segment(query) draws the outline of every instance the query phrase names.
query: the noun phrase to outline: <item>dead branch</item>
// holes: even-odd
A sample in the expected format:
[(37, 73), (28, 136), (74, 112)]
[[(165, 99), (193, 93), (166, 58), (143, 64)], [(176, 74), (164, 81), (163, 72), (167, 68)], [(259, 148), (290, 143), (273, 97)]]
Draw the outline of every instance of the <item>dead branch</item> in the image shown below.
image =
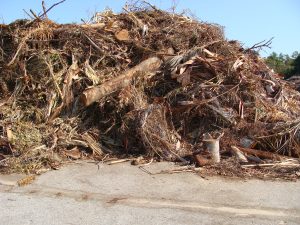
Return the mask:
[(239, 150), (245, 153), (256, 156), (261, 158), (268, 159), (277, 160), (281, 160), (285, 158), (285, 157), (278, 154), (265, 151), (253, 149), (247, 148), (238, 147)]
[(274, 37), (270, 38), (270, 39), (266, 41), (267, 40), (264, 40), (260, 42), (255, 44), (251, 47), (244, 50), (244, 52), (247, 52), (251, 50), (258, 49), (260, 50), (261, 49), (265, 47), (270, 49), (271, 48), (270, 45), (272, 44), (272, 40), (275, 38)]
[(48, 17), (46, 11), (47, 11), (45, 6), (45, 2), (43, 1), (42, 1), (42, 6), (45, 17), (46, 19)]
[(242, 168), (266, 168), (270, 167), (287, 168), (300, 168), (300, 165), (299, 160), (295, 159), (288, 159), (286, 160), (277, 162), (269, 163), (251, 164), (246, 165), (242, 165)]
[(31, 17), (29, 18), (33, 20), (34, 19), (24, 8), (23, 10), (28, 17)]
[(47, 14), (51, 9), (60, 4), (66, 1), (67, 0), (63, 0), (61, 1), (56, 3), (51, 6), (51, 7), (44, 11), (45, 12), (38, 17), (41, 18)]
[(101, 85), (92, 87), (85, 90), (82, 94), (80, 98), (80, 103), (81, 101), (82, 105), (86, 107), (106, 96), (127, 86), (131, 83), (133, 78), (138, 75), (140, 75), (141, 74), (137, 72), (143, 72), (144, 76), (145, 75), (149, 72), (156, 71), (160, 67), (162, 62), (159, 58), (155, 57), (153, 57), (144, 61), (115, 78), (109, 81), (108, 81)]
[(31, 14), (35, 17), (36, 20), (40, 20), (39, 15), (38, 17), (35, 13), (31, 8), (30, 10)]
[(39, 27), (29, 32), (28, 33), (21, 41), (16, 52), (11, 60), (7, 65), (8, 67), (12, 65), (16, 59), (18, 55), (26, 43), (26, 42), (31, 36), (31, 35), (44, 29), (45, 28)]
[(92, 45), (93, 46), (102, 54), (105, 55), (105, 53), (92, 39), (84, 32), (82, 32), (83, 34)]
[(158, 8), (146, 1), (142, 1), (143, 3), (149, 5), (152, 9), (156, 11), (160, 11)]
[(79, 25), (84, 28), (96, 28), (101, 29), (105, 27), (106, 26), (105, 23), (101, 23), (89, 24), (85, 24), (87, 23)]

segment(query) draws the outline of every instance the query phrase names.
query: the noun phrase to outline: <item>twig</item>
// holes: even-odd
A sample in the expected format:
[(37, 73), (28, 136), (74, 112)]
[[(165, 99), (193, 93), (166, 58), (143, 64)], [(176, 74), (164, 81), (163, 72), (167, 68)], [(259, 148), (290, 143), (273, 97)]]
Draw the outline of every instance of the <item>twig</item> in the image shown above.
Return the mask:
[(260, 168), (269, 167), (273, 167), (290, 168), (299, 168), (300, 166), (299, 162), (298, 161), (286, 160), (288, 161), (281, 162), (265, 163), (255, 164), (251, 164), (243, 165), (240, 167), (245, 168), (251, 168), (255, 167)]
[(26, 14), (28, 16), (33, 20), (34, 19), (24, 8), (23, 10)]
[(133, 159), (128, 158), (126, 159), (114, 160), (107, 163), (107, 165), (119, 164), (120, 163), (127, 162)]
[(190, 166), (183, 166), (185, 167), (171, 169), (167, 170), (163, 170), (155, 174), (169, 174), (176, 173), (191, 172), (198, 172), (202, 170), (202, 168), (197, 168)]
[(101, 54), (106, 55), (104, 51), (89, 37), (85, 32), (82, 32), (83, 34), (88, 40)]
[(156, 11), (161, 11), (153, 5), (146, 1), (142, 1), (142, 3), (149, 5), (152, 9)]
[(11, 60), (7, 65), (7, 66), (11, 66), (13, 64), (17, 57), (20, 52), (26, 43), (27, 39), (28, 39), (32, 36), (31, 35), (44, 29), (45, 28), (38, 27), (40, 28), (37, 28), (29, 32), (22, 40), (19, 45), (17, 50), (15, 54)]
[(156, 172), (154, 173), (146, 169), (145, 167), (141, 166), (138, 168), (140, 169), (144, 172), (150, 175), (168, 174), (178, 173), (189, 172), (198, 172), (202, 170), (202, 168), (196, 168), (192, 166), (185, 166), (177, 168), (170, 169), (166, 170), (161, 170), (160, 172)]
[(153, 157), (149, 162), (141, 165), (141, 167), (150, 165), (154, 160)]
[(39, 16), (40, 18), (44, 16), (54, 7), (66, 1), (67, 0), (63, 0), (54, 4), (49, 8), (45, 11), (44, 12), (44, 13)]
[(123, 10), (127, 12), (129, 16), (131, 16), (135, 21), (138, 26), (142, 29), (144, 27), (144, 23), (131, 12), (127, 9), (124, 7), (123, 6)]
[(239, 86), (241, 82), (239, 83), (233, 87), (226, 91), (218, 95), (206, 100), (201, 100), (185, 101), (178, 101), (178, 104), (187, 106), (190, 105), (199, 105), (206, 104), (215, 100), (221, 96), (222, 96), (228, 93), (233, 90)]
[(35, 17), (36, 20), (40, 20), (40, 17), (35, 14), (35, 13), (31, 8), (30, 10), (31, 14)]
[(43, 12), (45, 13), (43, 13), (45, 16), (45, 18), (48, 18), (46, 11), (47, 11), (45, 6), (45, 2), (43, 0), (42, 3)]
[(244, 52), (249, 52), (251, 50), (256, 49), (260, 49), (264, 47), (270, 48), (271, 49), (270, 45), (272, 44), (272, 40), (275, 38), (273, 37), (268, 40), (269, 41), (264, 40), (260, 42), (255, 44), (251, 47), (244, 50)]
[(54, 84), (54, 86), (59, 95), (61, 99), (63, 99), (63, 95), (61, 90), (60, 89), (59, 85), (56, 80), (52, 65), (50, 64), (52, 63), (48, 62), (48, 60), (44, 59), (44, 60), (47, 65), (51, 76)]

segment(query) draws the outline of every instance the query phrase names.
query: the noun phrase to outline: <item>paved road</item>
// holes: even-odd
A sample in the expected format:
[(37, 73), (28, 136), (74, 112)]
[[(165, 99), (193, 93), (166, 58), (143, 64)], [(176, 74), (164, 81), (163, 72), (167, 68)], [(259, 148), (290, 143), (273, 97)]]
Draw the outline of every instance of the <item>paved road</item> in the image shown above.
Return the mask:
[[(91, 163), (81, 163), (67, 166), (57, 171), (52, 171), (40, 176), (33, 184), (23, 187), (0, 185), (0, 224), (25, 224), (35, 225), (45, 224), (61, 225), (70, 224), (141, 224), (145, 225), (152, 224), (194, 224), (281, 224), (300, 224), (300, 182), (277, 182), (253, 180), (248, 181), (214, 178), (204, 179), (197, 175), (188, 173), (151, 175), (136, 167), (126, 163), (115, 165), (102, 165), (98, 167)], [(175, 165), (164, 163), (157, 163), (146, 167), (148, 171), (157, 172)], [(5, 183), (6, 178), (0, 177), (0, 183)]]

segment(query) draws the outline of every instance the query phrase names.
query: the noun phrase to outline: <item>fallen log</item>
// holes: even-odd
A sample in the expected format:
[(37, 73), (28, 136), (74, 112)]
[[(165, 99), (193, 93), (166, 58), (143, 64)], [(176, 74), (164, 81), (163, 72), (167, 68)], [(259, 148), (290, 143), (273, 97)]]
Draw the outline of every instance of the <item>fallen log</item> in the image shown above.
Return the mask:
[(276, 160), (282, 160), (287, 157), (285, 157), (278, 154), (265, 151), (253, 149), (247, 148), (238, 147), (239, 150), (245, 153), (249, 154), (254, 155), (260, 158)]
[(147, 72), (151, 72), (155, 71), (159, 69), (162, 63), (160, 59), (156, 57), (153, 57), (143, 61), (139, 64), (132, 68), (128, 70), (119, 76), (100, 85), (89, 88), (86, 89), (82, 94), (80, 98), (80, 103), (84, 106), (86, 107), (106, 96), (127, 86), (131, 83), (133, 78), (141, 73), (137, 73), (139, 72), (143, 72), (146, 76)]

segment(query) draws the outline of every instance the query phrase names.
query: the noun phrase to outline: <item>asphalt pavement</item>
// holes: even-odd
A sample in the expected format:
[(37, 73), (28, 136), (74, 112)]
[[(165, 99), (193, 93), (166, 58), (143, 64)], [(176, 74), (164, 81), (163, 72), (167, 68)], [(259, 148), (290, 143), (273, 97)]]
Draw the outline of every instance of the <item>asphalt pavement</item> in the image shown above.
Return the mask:
[(300, 224), (300, 182), (271, 181), (228, 179), (217, 177), (204, 178), (193, 173), (156, 174), (162, 171), (177, 167), (171, 163), (154, 163), (143, 168), (125, 163), (113, 165), (98, 164), (98, 166), (90, 162), (82, 162), (65, 166), (59, 170), (51, 171), (37, 177), (33, 183), (22, 187), (16, 185), (18, 180), (22, 179), (22, 175), (0, 176), (0, 224), (11, 225), (27, 224), (34, 225), (47, 224), (60, 225), (71, 224), (141, 224), (145, 225), (156, 224), (170, 225), (179, 224), (271, 224)]

